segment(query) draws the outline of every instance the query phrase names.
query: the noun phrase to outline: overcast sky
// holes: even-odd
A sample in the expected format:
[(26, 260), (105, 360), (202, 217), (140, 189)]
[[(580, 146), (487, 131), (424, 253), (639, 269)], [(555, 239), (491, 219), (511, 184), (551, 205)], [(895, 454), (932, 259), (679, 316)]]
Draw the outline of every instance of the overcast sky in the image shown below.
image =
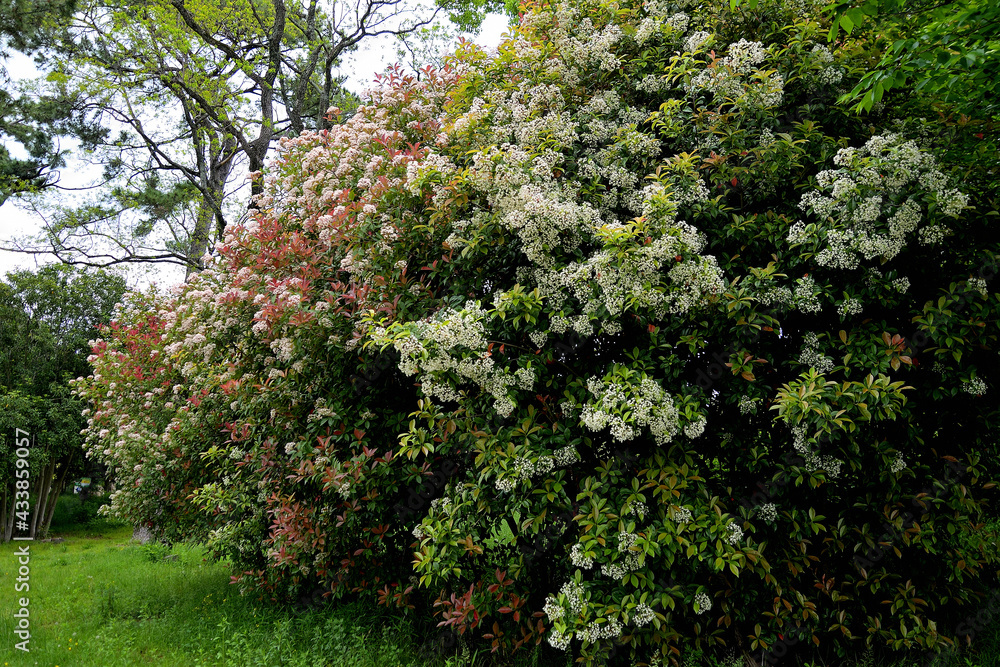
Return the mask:
[[(365, 48), (350, 57), (342, 73), (349, 75), (345, 87), (350, 90), (360, 92), (370, 85), (375, 75), (397, 60), (395, 53), (395, 42), (390, 39), (367, 41)], [(40, 221), (37, 215), (18, 205), (12, 197), (0, 209), (0, 238), (5, 240), (14, 235), (30, 234), (38, 230)], [(66, 188), (83, 188), (100, 175), (100, 169), (75, 161), (71, 158), (67, 167), (60, 171), (60, 186)], [(129, 271), (131, 280), (143, 285), (153, 280), (164, 287), (183, 280), (184, 272), (180, 267), (163, 267)], [(39, 257), (0, 250), (0, 276), (14, 269), (33, 269), (37, 266), (52, 261), (52, 257)], [(474, 41), (486, 47), (496, 47), (508, 25), (507, 17), (491, 13), (485, 18), (481, 33)], [(37, 75), (30, 59), (15, 53), (6, 64), (12, 79), (28, 78)]]

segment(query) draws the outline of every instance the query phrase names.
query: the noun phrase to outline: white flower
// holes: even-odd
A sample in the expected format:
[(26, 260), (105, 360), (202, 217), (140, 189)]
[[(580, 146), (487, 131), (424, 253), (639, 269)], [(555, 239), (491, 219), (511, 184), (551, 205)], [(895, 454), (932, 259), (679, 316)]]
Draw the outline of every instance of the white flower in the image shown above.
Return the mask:
[(711, 610), (712, 606), (712, 602), (708, 595), (704, 593), (699, 593), (695, 595), (694, 601), (698, 608), (695, 614), (702, 614)]
[(570, 559), (574, 566), (589, 570), (593, 567), (594, 559), (584, 554), (584, 549), (583, 545), (578, 543), (579, 544), (574, 544), (571, 550)]
[(758, 507), (757, 514), (762, 520), (769, 524), (774, 523), (777, 518), (777, 509), (775, 503), (765, 503)]
[(986, 393), (987, 387), (985, 381), (977, 377), (975, 377), (966, 382), (963, 382), (962, 389), (965, 392), (975, 396), (980, 396)]
[(655, 615), (652, 609), (647, 605), (642, 603), (638, 603), (632, 612), (631, 621), (638, 627), (642, 627), (649, 624), (653, 620)]

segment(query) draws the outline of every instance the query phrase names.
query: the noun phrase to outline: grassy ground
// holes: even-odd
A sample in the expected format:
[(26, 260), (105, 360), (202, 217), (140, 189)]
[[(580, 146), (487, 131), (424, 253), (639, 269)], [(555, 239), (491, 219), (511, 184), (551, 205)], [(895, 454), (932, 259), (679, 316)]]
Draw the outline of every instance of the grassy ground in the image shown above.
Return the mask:
[[(201, 550), (180, 544), (172, 549), (177, 561), (163, 561), (164, 551), (132, 544), (130, 527), (63, 533), (64, 543), (30, 542), (30, 654), (13, 649), (14, 612), (18, 593), (0, 595), (0, 665), (60, 667), (200, 667), (307, 666), (368, 667), (424, 665), (445, 659), (433, 646), (422, 646), (406, 626), (354, 604), (331, 608), (302, 615), (243, 599), (230, 587), (226, 567), (205, 561)], [(0, 572), (4, 587), (12, 589), (16, 574), (15, 550), (25, 542), (0, 545)]]
[[(141, 665), (145, 667), (418, 667), (430, 666), (471, 667), (489, 664), (488, 655), (442, 649), (434, 642), (441, 637), (421, 638), (410, 624), (357, 604), (335, 605), (305, 615), (242, 598), (230, 586), (225, 565), (208, 562), (199, 548), (177, 544), (170, 552), (177, 560), (163, 560), (167, 548), (157, 545), (144, 547), (131, 542), (131, 528), (91, 522), (91, 528), (63, 531), (64, 543), (30, 542), (30, 593), (14, 593), (17, 563), (14, 553), (24, 542), (0, 546), (0, 666), (112, 667)], [(977, 652), (933, 663), (934, 667), (993, 667), (1000, 664), (1000, 618), (977, 637)], [(30, 596), (31, 641), (29, 654), (14, 649), (14, 617), (18, 596)], [(927, 661), (866, 662), (828, 667), (929, 667)], [(696, 659), (685, 661), (685, 667), (744, 667), (736, 661)], [(523, 655), (523, 665), (554, 665), (536, 652)]]

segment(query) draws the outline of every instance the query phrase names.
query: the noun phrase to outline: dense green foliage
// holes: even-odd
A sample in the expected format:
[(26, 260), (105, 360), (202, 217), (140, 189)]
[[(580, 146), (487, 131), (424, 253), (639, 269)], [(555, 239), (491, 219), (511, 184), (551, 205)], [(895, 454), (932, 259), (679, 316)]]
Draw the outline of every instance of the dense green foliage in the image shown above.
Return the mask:
[(86, 358), (99, 324), (109, 322), (115, 307), (127, 289), (121, 277), (98, 271), (91, 273), (51, 264), (34, 272), (25, 270), (8, 273), (4, 282), (0, 282), (0, 434), (4, 434), (0, 442), (0, 540), (10, 539), (17, 510), (24, 510), (15, 504), (15, 438), (25, 434), (30, 445), (28, 486), (31, 492), (31, 516), (32, 534), (45, 532), (55, 509), (55, 503), (70, 475), (90, 471), (97, 463), (87, 464), (82, 454), (83, 402), (69, 392), (68, 380), (90, 371)]
[(830, 19), (809, 1), (761, 2), (753, 10), (677, 2), (608, 2), (534, 4), (494, 56), (466, 44), (442, 71), (390, 77), (354, 115), (329, 129), (285, 140), (264, 181), (255, 219), (228, 231), (214, 264), (166, 298), (137, 294), (94, 349), (95, 374), (76, 386), (93, 404), (87, 447), (123, 481), (110, 511), (156, 525), (166, 539), (194, 535), (234, 563), (239, 588), (280, 597), (308, 594), (359, 595), (437, 618), (445, 628), (478, 638), (503, 655), (541, 640), (590, 664), (612, 659), (655, 665), (729, 647), (768, 663), (785, 656), (834, 661), (866, 647), (929, 654), (975, 638), (976, 628), (959, 621), (992, 604), (1000, 557), (991, 517), (996, 517), (998, 332), (997, 143), (963, 121), (935, 117), (922, 97), (897, 98), (873, 117), (859, 118), (837, 103), (873, 56), (867, 41), (850, 37), (829, 49)]

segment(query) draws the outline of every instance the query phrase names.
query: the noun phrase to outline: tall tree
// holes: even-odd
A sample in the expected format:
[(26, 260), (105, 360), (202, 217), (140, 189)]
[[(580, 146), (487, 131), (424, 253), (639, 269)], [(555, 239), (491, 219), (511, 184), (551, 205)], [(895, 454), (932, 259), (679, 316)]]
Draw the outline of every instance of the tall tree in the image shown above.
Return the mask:
[(82, 413), (84, 403), (70, 394), (69, 379), (89, 374), (89, 340), (98, 337), (97, 325), (110, 321), (114, 308), (126, 290), (125, 282), (119, 277), (102, 271), (87, 272), (60, 265), (50, 265), (35, 271), (10, 272), (0, 285), (0, 463), (0, 535), (3, 541), (10, 540), (19, 508), (14, 502), (16, 495), (14, 436), (18, 429), (29, 435), (29, 480), (33, 503), (25, 531), (32, 536), (47, 532), (57, 498), (61, 494), (70, 475), (79, 472), (83, 463), (81, 430), (87, 425)]
[[(60, 136), (73, 136), (81, 140), (85, 148), (92, 147), (105, 130), (87, 124), (75, 98), (20, 90), (10, 79), (7, 63), (13, 51), (30, 55), (51, 38), (53, 29), (71, 14), (75, 3), (70, 0), (0, 0), (0, 143), (0, 206), (12, 195), (34, 192), (55, 186), (58, 182), (57, 169), (65, 165), (65, 151), (61, 150), (58, 140)], [(9, 146), (16, 146), (13, 154)]]

